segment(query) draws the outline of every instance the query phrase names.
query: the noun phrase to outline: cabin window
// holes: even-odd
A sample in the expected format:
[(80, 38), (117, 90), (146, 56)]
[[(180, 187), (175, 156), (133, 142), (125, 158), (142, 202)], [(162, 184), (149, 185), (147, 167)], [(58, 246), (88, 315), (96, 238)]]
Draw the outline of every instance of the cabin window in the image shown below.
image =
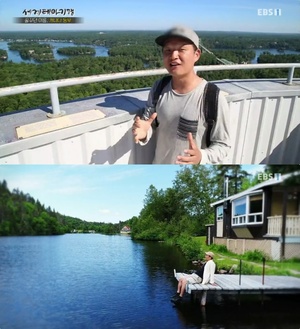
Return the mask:
[(235, 225), (240, 225), (246, 223), (246, 197), (244, 197), (233, 201), (233, 211), (232, 224)]
[(223, 206), (220, 206), (216, 208), (216, 213), (217, 221), (219, 221), (223, 220)]
[(263, 222), (263, 194), (256, 194), (254, 195), (246, 196), (242, 198), (233, 201), (232, 224), (233, 225), (237, 225), (254, 224)]
[(249, 211), (248, 222), (251, 223), (262, 223), (263, 203), (262, 193), (258, 195), (255, 195), (249, 196)]

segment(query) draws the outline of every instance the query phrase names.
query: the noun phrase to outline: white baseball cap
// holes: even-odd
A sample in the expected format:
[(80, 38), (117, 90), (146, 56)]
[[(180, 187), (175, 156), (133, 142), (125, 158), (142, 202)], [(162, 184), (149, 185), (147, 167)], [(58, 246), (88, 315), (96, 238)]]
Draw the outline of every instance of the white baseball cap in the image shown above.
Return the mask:
[(214, 253), (209, 251), (210, 252), (205, 252), (205, 255), (207, 255), (211, 257), (212, 258), (214, 258)]

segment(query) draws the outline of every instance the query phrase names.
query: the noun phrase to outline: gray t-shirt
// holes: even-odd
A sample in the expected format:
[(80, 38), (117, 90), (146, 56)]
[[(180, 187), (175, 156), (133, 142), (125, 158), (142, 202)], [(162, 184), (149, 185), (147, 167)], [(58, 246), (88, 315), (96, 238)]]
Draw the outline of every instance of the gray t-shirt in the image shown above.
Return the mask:
[[(207, 125), (203, 111), (203, 92), (207, 81), (203, 79), (201, 83), (196, 88), (190, 92), (185, 94), (178, 94), (172, 88), (171, 80), (166, 86), (161, 94), (156, 106), (157, 118), (159, 125), (156, 129), (156, 136), (157, 142), (153, 164), (174, 164), (178, 155), (184, 155), (184, 150), (190, 148), (186, 137), (187, 133), (195, 130), (193, 135), (202, 154), (201, 164), (210, 163), (222, 163), (222, 161), (227, 155), (230, 149), (229, 126), (229, 113), (228, 104), (223, 93), (220, 91), (218, 103), (218, 115), (215, 126), (213, 127), (211, 135), (211, 144), (207, 149), (206, 144), (206, 133)], [(147, 119), (154, 111), (153, 104), (153, 95), (158, 83), (158, 80), (150, 91), (143, 119)], [(151, 139), (153, 132), (152, 127), (148, 132), (147, 140)]]

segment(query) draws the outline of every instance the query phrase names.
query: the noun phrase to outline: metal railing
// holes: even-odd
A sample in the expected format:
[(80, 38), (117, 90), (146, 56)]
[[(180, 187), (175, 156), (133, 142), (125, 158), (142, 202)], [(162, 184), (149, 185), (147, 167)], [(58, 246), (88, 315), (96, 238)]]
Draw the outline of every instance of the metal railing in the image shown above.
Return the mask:
[[(72, 78), (56, 80), (41, 82), (9, 87), (0, 88), (0, 96), (7, 96), (16, 94), (25, 93), (43, 90), (50, 90), (50, 93), (53, 117), (62, 115), (60, 109), (58, 92), (58, 88), (76, 85), (99, 82), (111, 80), (123, 79), (136, 77), (160, 75), (168, 73), (166, 69), (155, 69), (153, 70), (144, 70), (129, 72), (114, 73)], [(300, 63), (277, 63), (275, 64), (247, 64), (225, 65), (215, 65), (195, 66), (195, 72), (233, 70), (265, 69), (280, 68), (289, 68), (286, 84), (291, 85), (293, 81), (293, 77), (295, 68), (300, 68)]]

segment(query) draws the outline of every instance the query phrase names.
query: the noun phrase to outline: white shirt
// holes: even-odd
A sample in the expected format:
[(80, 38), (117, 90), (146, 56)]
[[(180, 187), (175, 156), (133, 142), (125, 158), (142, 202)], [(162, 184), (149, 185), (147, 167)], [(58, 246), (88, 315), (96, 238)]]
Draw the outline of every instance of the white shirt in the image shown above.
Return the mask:
[(204, 268), (204, 270), (202, 284), (206, 284), (208, 283), (213, 284), (214, 282), (214, 275), (216, 267), (216, 266), (213, 260), (211, 258), (206, 264)]

